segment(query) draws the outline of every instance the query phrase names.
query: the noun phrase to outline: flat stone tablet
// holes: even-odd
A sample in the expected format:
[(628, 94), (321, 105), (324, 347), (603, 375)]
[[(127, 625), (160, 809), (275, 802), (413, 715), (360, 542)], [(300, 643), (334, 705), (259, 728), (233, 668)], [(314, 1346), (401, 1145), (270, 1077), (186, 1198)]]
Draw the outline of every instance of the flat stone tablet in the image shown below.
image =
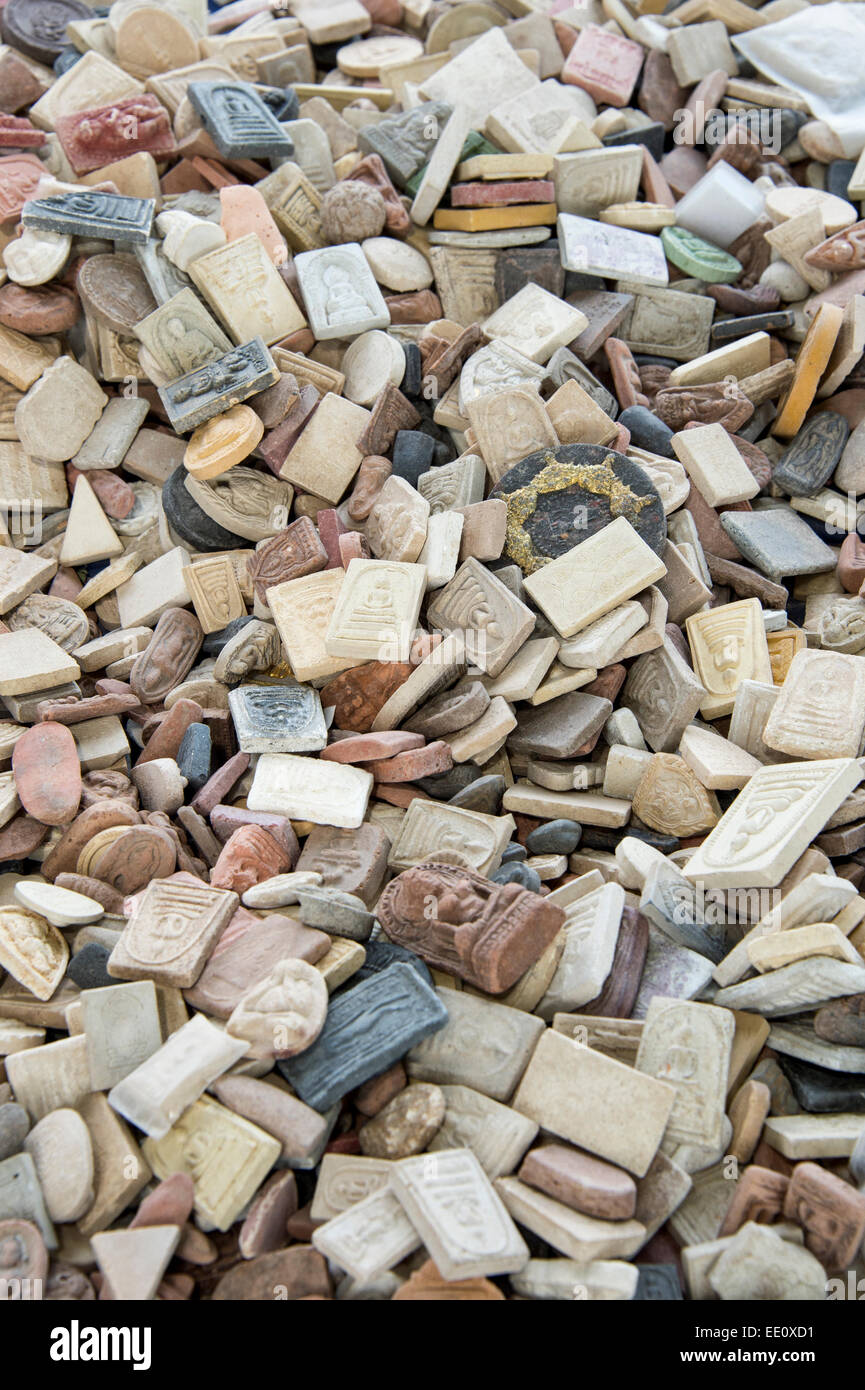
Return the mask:
[(235, 620), (246, 617), (246, 609), (233, 565), (227, 557), (214, 558), (197, 562), (184, 571), (184, 578), (196, 611), (196, 616), (204, 633), (222, 630)]
[(179, 434), (194, 429), (275, 383), (280, 375), (263, 340), (259, 335), (178, 378), (167, 386), (159, 388), (160, 396), (173, 426)]
[(298, 439), (290, 447), (278, 475), (291, 482), (300, 489), (309, 490), (334, 505), (340, 501), (369, 451), (361, 444), (372, 418), (370, 412), (328, 390)]
[(741, 511), (728, 510), (721, 514), (721, 525), (745, 558), (773, 582), (781, 583), (785, 576), (823, 573), (835, 567), (836, 556), (797, 513), (784, 507), (773, 507), (767, 510)]
[(326, 650), (333, 656), (398, 661), (407, 661), (418, 618), (426, 574), (425, 567), (399, 561), (354, 559), (350, 562), (337, 598), (325, 639)]
[(474, 1152), (485, 1172), (492, 1179), (512, 1171), (536, 1135), (537, 1124), (476, 1090), (462, 1085), (442, 1085), (441, 1090), (445, 1100), (445, 1117), (439, 1129), (427, 1146), (429, 1152), (466, 1147)]
[(206, 1087), (246, 1052), (247, 1042), (218, 1029), (200, 1014), (174, 1032), (157, 1051), (113, 1086), (108, 1097), (111, 1106), (137, 1127), (155, 1139), (163, 1139), (180, 1116), (202, 1093)]
[(155, 96), (147, 93), (123, 98), (107, 106), (97, 105), (82, 111), (59, 116), (55, 128), (66, 160), (79, 177), (103, 168), (110, 163), (142, 153), (148, 153), (155, 158), (166, 159), (176, 154), (177, 150), (168, 113)]
[(155, 211), (155, 200), (130, 197), (117, 194), (84, 191), (63, 194), (41, 199), (31, 199), (26, 205), (21, 215), (22, 225), (68, 235), (121, 240), (130, 243), (144, 242), (148, 239)]
[(631, 1256), (646, 1242), (646, 1229), (638, 1220), (606, 1221), (584, 1214), (526, 1185), (514, 1177), (502, 1177), (494, 1185), (512, 1216), (524, 1227), (581, 1265)]
[(714, 312), (709, 295), (685, 294), (674, 289), (651, 288), (625, 279), (617, 282), (618, 298), (625, 292), (633, 293), (633, 299), (617, 330), (632, 352), (657, 354), (683, 362), (706, 353), (709, 347), (709, 332)]
[(231, 158), (288, 157), (294, 153), (293, 142), (251, 85), (243, 82), (192, 81), (188, 86), (186, 95), (223, 156)]
[(312, 1233), (314, 1246), (361, 1284), (366, 1285), (404, 1259), (422, 1244), (422, 1239), (398, 1198), (387, 1187), (383, 1187), (333, 1217)]
[(216, 1080), (212, 1085), (213, 1094), (230, 1109), (252, 1123), (258, 1125), (282, 1144), (281, 1161), (291, 1168), (307, 1169), (317, 1165), (336, 1118), (333, 1109), (324, 1117), (284, 1089), (241, 1074), (228, 1074)]
[(706, 697), (705, 689), (667, 638), (662, 646), (638, 658), (630, 670), (624, 693), (625, 704), (635, 713), (646, 741), (654, 751), (671, 751), (678, 747), (681, 736)]
[[(145, 315), (140, 315), (134, 326), (134, 331), (158, 365), (173, 379), (184, 375), (216, 360), (231, 349), (231, 342), (191, 289), (185, 287)], [(89, 266), (97, 258), (93, 257), (85, 265)]]
[[(635, 1064), (637, 1070), (676, 1085), (676, 1097), (665, 1134), (664, 1145), (689, 1144), (715, 1146), (722, 1142), (730, 1053), (735, 1024), (730, 1012), (708, 1005), (666, 1000), (656, 997), (649, 1004)], [(679, 1081), (678, 1048), (686, 1048), (695, 1069), (689, 1073), (687, 1082)]]
[(530, 574), (525, 585), (527, 592), (549, 618), (563, 638), (568, 638), (666, 574), (666, 567), (624, 516), (620, 515), (587, 539)]
[(564, 347), (588, 327), (588, 320), (584, 314), (537, 285), (528, 284), (484, 321), (483, 330), (489, 339), (501, 341), (521, 352), (532, 361), (542, 363), (549, 360), (557, 348)]
[(69, 957), (68, 947), (61, 933), (37, 913), (15, 906), (0, 907), (0, 964), (16, 979), (40, 999), (46, 1000), (51, 998), (64, 974)]
[[(511, 1283), (515, 1291), (524, 1297), (547, 1301), (560, 1300), (571, 1300), (577, 1295), (590, 1301), (627, 1301), (639, 1299), (639, 1283), (647, 1269), (661, 1269), (669, 1267), (640, 1265), (639, 1269), (622, 1261), (594, 1260), (587, 1264), (565, 1258), (530, 1260), (520, 1273), (511, 1276)], [(667, 1293), (659, 1293), (657, 1297), (673, 1297)], [(673, 1269), (678, 1289), (678, 1276), (673, 1265)]]
[(31, 728), (17, 740), (13, 753), (12, 766), (17, 791), (25, 810), (47, 825), (67, 825), (77, 812), (81, 794), (81, 770), (74, 738), (64, 725), (46, 721)]
[(826, 1115), (792, 1115), (772, 1116), (765, 1121), (764, 1136), (768, 1144), (789, 1159), (793, 1160), (849, 1157), (853, 1152), (862, 1129), (862, 1116), (856, 1112)]
[(166, 1178), (177, 1172), (189, 1173), (195, 1183), (195, 1209), (198, 1217), (220, 1230), (227, 1230), (247, 1205), (280, 1155), (281, 1146), (278, 1140), (208, 1097), (202, 1096), (187, 1108), (168, 1132), (158, 1140), (146, 1138), (141, 1149), (158, 1177)]
[(311, 1211), (314, 1220), (326, 1220), (347, 1210), (388, 1185), (392, 1162), (385, 1159), (329, 1153), (322, 1158)]
[(156, 991), (153, 981), (147, 980), (136, 983), (83, 991), (81, 1006), (93, 1089), (107, 1090), (152, 1055), (163, 1044)]
[(461, 807), (414, 797), (402, 820), (399, 831), (395, 836), (389, 858), (389, 866), (396, 870), (408, 869), (431, 857), (440, 857), (443, 849), (459, 855), (461, 863), (481, 874), (494, 872), (501, 862), (501, 856), (512, 830), (513, 822), (509, 816), (496, 816)]
[[(333, 675), (355, 664), (349, 659), (341, 659), (328, 655), (325, 646), (325, 638), (338, 594), (344, 581), (345, 573), (340, 567), (290, 580), (266, 589), (268, 602), (295, 676), (304, 681)], [(352, 672), (353, 701), (357, 699), (355, 684), (357, 677)]]
[(756, 597), (714, 607), (708, 612), (693, 614), (686, 619), (686, 628), (696, 674), (708, 693), (699, 707), (705, 718), (713, 719), (732, 713), (736, 693), (743, 680), (751, 680), (771, 684), (772, 674), (760, 602)]
[(279, 1069), (305, 1102), (320, 1110), (326, 1109), (348, 1092), (383, 1070), (429, 1034), (440, 1030), (447, 1021), (447, 1010), (432, 991), (408, 965), (396, 964), (331, 999), (325, 1025), (316, 1042), (301, 1055), (279, 1063)]
[(408, 181), (428, 160), (438, 138), (438, 133), (450, 115), (451, 107), (444, 101), (426, 101), (407, 111), (364, 127), (359, 133), (358, 142), (361, 149), (374, 152), (381, 158), (388, 172), (400, 188), (405, 187)]
[(511, 1095), (543, 1031), (542, 1021), (522, 1011), (460, 991), (439, 989), (439, 997), (447, 1007), (449, 1017), (446, 1026), (413, 1048), (408, 1059), (408, 1070), (412, 1079), (431, 1081), (444, 1086), (468, 1087), (496, 1101), (505, 1102)]
[(551, 1030), (542, 1036), (514, 1097), (514, 1107), (559, 1136), (642, 1177), (658, 1149), (675, 1100), (675, 1087), (651, 1077), (638, 1082), (632, 1069), (583, 1047)]
[(791, 443), (787, 446), (773, 472), (773, 479), (783, 491), (792, 496), (813, 496), (826, 484), (838, 465), (850, 434), (850, 426), (844, 417), (830, 410), (823, 410), (805, 424)]
[(469, 658), (489, 676), (498, 675), (522, 645), (534, 626), (534, 615), (501, 581), (476, 559), (470, 558), (463, 563), (452, 580), (435, 594), (433, 602), (428, 605), (428, 621), (449, 634), (462, 637)]
[(811, 1113), (863, 1112), (865, 1108), (865, 1079), (860, 1075), (846, 1075), (831, 1071), (791, 1057), (785, 1057), (780, 1065), (783, 1073), (793, 1090), (796, 1102), (802, 1110)]
[[(470, 403), (488, 394), (527, 383), (541, 382), (543, 369), (502, 338), (497, 338), (471, 355), (460, 371), (459, 409), (464, 414)], [(430, 477), (441, 477), (438, 469)], [(468, 496), (467, 502), (481, 499)], [(465, 464), (465, 459), (454, 462)]]
[(794, 656), (779, 696), (764, 727), (764, 739), (771, 748), (797, 758), (838, 758), (858, 755), (862, 728), (865, 723), (865, 671), (859, 657), (834, 652), (801, 650)]
[(320, 960), (330, 948), (331, 942), (326, 933), (306, 928), (292, 918), (276, 913), (248, 927), (239, 937), (217, 945), (195, 985), (186, 994), (191, 1005), (219, 1018), (228, 1018), (245, 993), (264, 978), (277, 963), (286, 958), (300, 958), (314, 963)]
[(673, 942), (687, 949), (698, 953), (714, 963), (721, 961), (726, 949), (726, 936), (723, 928), (712, 921), (712, 913), (707, 911), (696, 890), (669, 860), (653, 864), (647, 873), (640, 897), (640, 911)]
[(622, 1170), (560, 1144), (547, 1144), (531, 1151), (524, 1160), (519, 1172), (520, 1180), (584, 1214), (608, 1220), (627, 1220), (633, 1216), (636, 1208), (637, 1189), (634, 1180)]
[(103, 1232), (92, 1236), (92, 1246), (104, 1278), (113, 1298), (125, 1300), (153, 1300), (164, 1273), (181, 1237), (181, 1228), (175, 1225), (153, 1225), (145, 1228)]
[(18, 436), (27, 453), (51, 461), (64, 461), (73, 457), (82, 446), (97, 422), (108, 399), (91, 374), (68, 356), (61, 356), (47, 366), (40, 377), (17, 403), (15, 410), (15, 425)]
[(557, 1012), (573, 1012), (597, 997), (610, 973), (614, 959), (624, 905), (624, 890), (617, 884), (609, 883), (565, 906), (564, 948), (548, 987), (534, 1010), (549, 1022)]
[(229, 703), (240, 749), (245, 752), (291, 753), (312, 752), (325, 748), (327, 731), (318, 693), (309, 687), (295, 682), (282, 682), (277, 685), (241, 685), (229, 692)]
[(237, 907), (237, 894), (193, 881), (190, 877), (184, 880), (156, 880), (148, 885), (112, 954), (109, 966), (110, 973), (120, 979), (152, 979), (165, 984), (187, 987), (195, 983), (216, 941)]
[(156, 302), (136, 257), (128, 253), (112, 253), (89, 256), (79, 271), (76, 287), (81, 298), (92, 312), (98, 314), (112, 328), (119, 332), (128, 332), (134, 329), (138, 322), (156, 309)]
[(617, 148), (597, 149), (584, 149), (577, 152), (557, 155), (555, 161), (556, 202), (561, 213), (574, 214), (587, 218), (596, 218), (599, 212), (612, 205), (632, 202), (637, 195), (642, 167), (642, 151), (638, 146), (629, 144)]
[[(4, 613), (20, 604), (32, 595), (38, 604), (44, 597), (33, 592), (49, 582), (56, 570), (55, 562), (3, 546), (4, 551), (9, 553), (0, 556), (0, 607)], [(37, 626), (32, 623), (9, 624), (13, 632), (17, 626)]]
[(522, 1268), (528, 1257), (528, 1251), (498, 1194), (471, 1149), (439, 1150), (433, 1165), (422, 1156), (404, 1159), (395, 1164), (390, 1175), (390, 1185), (443, 1275), (450, 1279), (509, 1272)]
[(339, 246), (303, 252), (296, 257), (294, 262), (313, 331), (319, 340), (349, 337), (390, 326), (390, 315), (380, 290), (360, 246), (353, 242)]
[(761, 1013), (765, 1017), (773, 1017), (811, 1010), (837, 997), (860, 993), (865, 987), (865, 966), (852, 964), (823, 956), (813, 956), (770, 971), (766, 974), (720, 990), (716, 996), (721, 1005), (732, 1009), (741, 1008)]
[(367, 904), (372, 905), (377, 899), (385, 874), (390, 841), (381, 827), (366, 823), (355, 829), (344, 830), (321, 826), (314, 827), (306, 839), (297, 868), (304, 873), (312, 873), (326, 887), (357, 895)]
[(476, 50), (470, 55), (466, 49), (421, 83), (422, 93), (438, 101), (467, 101), (467, 113), (479, 130), (492, 109), (499, 105), (505, 96), (530, 95), (540, 85), (536, 76), (519, 60), (499, 29), (493, 27), (484, 33), (470, 46)]
[(300, 820), (309, 820), (314, 823), (349, 828), (359, 826), (363, 820), (373, 781), (371, 774), (359, 768), (284, 754), (264, 753), (259, 759), (247, 803), (251, 810), (276, 812)]
[(815, 762), (788, 763), (764, 768), (754, 775), (685, 867), (685, 876), (693, 882), (703, 879), (710, 887), (745, 885), (773, 887), (780, 883), (821, 827), (858, 783), (862, 772), (855, 760), (841, 758)]
[[(72, 460), (77, 469), (113, 469), (121, 464), (147, 413), (148, 404), (145, 400), (114, 397), (110, 400), (93, 430)], [(113, 514), (123, 518), (118, 511)], [(103, 497), (107, 500), (107, 493), (103, 492)]]
[(683, 431), (673, 436), (670, 444), (701, 494), (709, 504), (715, 507), (745, 500), (755, 496), (759, 490), (759, 484), (722, 425), (714, 422)]
[(412, 562), (419, 559), (426, 539), (430, 506), (424, 497), (402, 477), (393, 475), (384, 482), (366, 521), (365, 534), (373, 555), (378, 558), (400, 562)]
[(93, 1149), (95, 1198), (92, 1205), (79, 1221), (80, 1230), (88, 1236), (109, 1226), (120, 1213), (128, 1207), (153, 1175), (124, 1121), (112, 1110), (102, 1092), (93, 1092), (78, 1102), (76, 1107), (87, 1125)]
[(328, 556), (312, 521), (307, 517), (301, 517), (259, 545), (250, 561), (248, 571), (257, 596), (261, 602), (266, 602), (267, 589), (324, 569), (328, 565)]
[[(229, 329), (233, 337), (244, 344), (259, 336), (269, 344), (306, 326), (303, 315), (256, 234), (250, 233), (196, 258), (190, 265), (190, 274), (196, 286)], [(275, 375), (266, 385), (275, 382)]]
[(649, 286), (667, 287), (668, 281), (667, 262), (660, 238), (567, 213), (561, 213), (556, 222), (562, 262), (564, 269), (611, 279), (625, 279)]
[(122, 555), (123, 544), (107, 516), (86, 474), (79, 474), (76, 480), (74, 492), (60, 553), (60, 563), (65, 566), (84, 565)]
[(15, 1053), (6, 1059), (7, 1075), (17, 1101), (25, 1107), (33, 1120), (37, 1121), (60, 1108), (77, 1108), (82, 1099), (90, 1093), (91, 1089), (85, 1042), (82, 1036), (73, 1036), (40, 1047)]

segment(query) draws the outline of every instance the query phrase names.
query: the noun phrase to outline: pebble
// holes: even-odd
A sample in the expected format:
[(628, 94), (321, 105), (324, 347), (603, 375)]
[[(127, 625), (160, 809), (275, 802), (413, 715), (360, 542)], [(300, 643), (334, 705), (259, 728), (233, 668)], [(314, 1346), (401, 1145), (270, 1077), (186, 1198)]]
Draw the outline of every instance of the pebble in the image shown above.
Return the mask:
[(23, 1147), (33, 1160), (49, 1216), (55, 1222), (74, 1222), (91, 1207), (94, 1196), (94, 1162), (91, 1138), (86, 1124), (77, 1111), (60, 1107), (44, 1116), (27, 1134)]
[(73, 957), (68, 970), (69, 977), (80, 989), (85, 990), (106, 987), (114, 982), (107, 968), (111, 952), (106, 947), (95, 942), (85, 944)]
[(32, 911), (38, 913), (55, 926), (61, 927), (82, 926), (99, 920), (103, 915), (104, 909), (102, 904), (86, 896), (55, 885), (20, 880), (15, 886), (15, 898)]
[(179, 773), (192, 793), (198, 792), (208, 781), (211, 766), (212, 740), (210, 731), (206, 724), (191, 723), (184, 734), (177, 755), (176, 764)]
[(518, 1171), (521, 1181), (585, 1214), (608, 1220), (625, 1220), (631, 1218), (636, 1211), (637, 1189), (634, 1180), (622, 1170), (560, 1144), (549, 1144), (541, 1148), (530, 1150)]
[(759, 285), (775, 292), (784, 301), (792, 303), (800, 302), (808, 293), (808, 283), (798, 271), (786, 261), (779, 259), (767, 267), (760, 276)]
[(633, 445), (664, 457), (673, 457), (670, 443), (673, 432), (665, 422), (652, 413), (648, 408), (640, 404), (626, 406), (619, 416), (619, 423), (629, 431)]
[(0, 1162), (20, 1152), (30, 1128), (30, 1120), (26, 1110), (21, 1106), (13, 1102), (6, 1102), (0, 1106)]
[(445, 1117), (445, 1097), (440, 1087), (426, 1083), (416, 1083), (406, 1087), (363, 1125), (358, 1134), (361, 1152), (368, 1157), (392, 1160), (404, 1158), (426, 1150), (441, 1127)]
[[(5, 1277), (9, 1282), (5, 1285), (7, 1300), (22, 1300), (33, 1295), (34, 1290), (41, 1291), (48, 1272), (49, 1256), (45, 1241), (33, 1221), (14, 1219), (0, 1221), (0, 1246), (3, 1250)], [(53, 1247), (57, 1241), (51, 1241)]]
[(0, 59), (0, 197), (7, 282), (0, 287), (0, 695), (5, 703), (0, 776), (0, 1245), (6, 1278), (42, 1278), (47, 1300), (356, 1301), (706, 1301), (830, 1300), (838, 1270), (855, 1272), (865, 1224), (861, 1145), (865, 1059), (865, 803), (859, 785), (865, 718), (865, 568), (855, 509), (863, 483), (863, 163), (843, 100), (846, 53), (823, 6), (820, 74), (800, 38), (789, 61), (780, 31), (811, 22), (810, 5), (755, 27), (729, 4), (667, 20), (611, 1), (578, 19), (564, 6), (337, 0), (270, 17), (249, 0), (196, 16), (118, 0), (100, 15), (74, 0), (8, 0)]
[(18, 795), (25, 810), (47, 825), (64, 825), (74, 818), (81, 796), (81, 769), (75, 741), (69, 730), (62, 725), (49, 722), (39, 724), (28, 730), (17, 740), (12, 757), (12, 768)]
[(322, 234), (327, 243), (333, 244), (376, 238), (383, 228), (387, 218), (387, 207), (381, 192), (377, 189), (357, 180), (337, 183), (323, 195), (319, 212)]
[(551, 820), (531, 831), (526, 837), (526, 850), (531, 854), (571, 854), (580, 846), (581, 826), (569, 820)]
[(245, 1259), (251, 1259), (265, 1252), (282, 1249), (286, 1228), (286, 1222), (297, 1210), (298, 1200), (296, 1182), (293, 1172), (274, 1173), (262, 1187), (253, 1202), (242, 1226), (237, 1245)]
[(814, 1029), (816, 1034), (827, 1041), (846, 1046), (865, 1046), (865, 1019), (863, 1019), (863, 1007), (865, 1000), (862, 995), (854, 995), (825, 1006), (819, 1010), (814, 1019)]
[(306, 926), (323, 928), (333, 935), (362, 941), (367, 939), (372, 929), (373, 919), (363, 900), (355, 895), (324, 886), (299, 885), (297, 891), (300, 918)]
[(500, 884), (515, 884), (528, 891), (537, 893), (540, 889), (541, 879), (537, 871), (524, 862), (504, 864), (490, 875), (491, 881)]

